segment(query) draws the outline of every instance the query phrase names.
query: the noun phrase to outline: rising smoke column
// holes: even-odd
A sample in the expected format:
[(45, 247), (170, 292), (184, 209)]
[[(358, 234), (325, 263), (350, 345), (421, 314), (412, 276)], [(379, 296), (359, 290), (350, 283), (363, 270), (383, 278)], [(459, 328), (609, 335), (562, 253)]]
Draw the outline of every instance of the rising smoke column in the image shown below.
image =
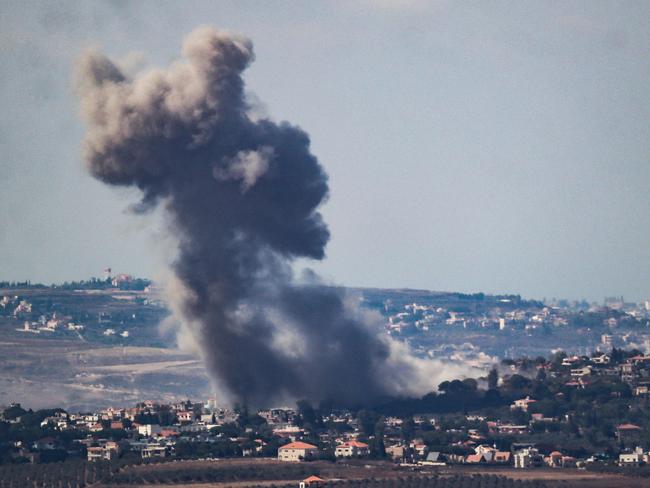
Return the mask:
[(210, 375), (233, 399), (259, 405), (290, 398), (333, 399), (350, 403), (361, 403), (406, 389), (402, 380), (413, 373), (412, 363), (395, 355), (394, 346), (369, 328), (362, 311), (348, 304), (340, 288), (296, 285), (289, 265), (297, 257), (322, 259), (330, 235), (318, 209), (328, 195), (327, 175), (309, 148), (309, 136), (297, 126), (253, 117), (245, 96), (242, 73), (255, 58), (250, 40), (204, 26), (192, 32), (183, 43), (183, 59), (164, 70), (149, 70), (130, 79), (110, 59), (96, 52), (87, 52), (78, 64), (77, 87), (87, 128), (84, 144), (84, 158), (92, 176), (110, 185), (136, 186), (142, 193), (139, 212), (162, 206), (178, 248), (171, 271), (182, 292), (175, 294), (171, 308), (197, 340)]

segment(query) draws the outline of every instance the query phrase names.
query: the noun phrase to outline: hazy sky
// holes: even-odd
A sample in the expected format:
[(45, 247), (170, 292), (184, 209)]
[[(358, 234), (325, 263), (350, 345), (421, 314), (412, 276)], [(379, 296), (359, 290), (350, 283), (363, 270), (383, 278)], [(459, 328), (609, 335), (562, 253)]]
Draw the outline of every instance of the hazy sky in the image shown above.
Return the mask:
[(156, 265), (157, 224), (150, 218), (136, 218), (125, 209), (138, 198), (136, 191), (108, 189), (85, 174), (79, 153), (83, 131), (71, 82), (74, 60), (87, 46), (96, 46), (132, 65), (164, 66), (179, 57), (182, 38), (197, 25), (208, 24), (245, 34), (254, 41), (257, 59), (247, 73), (248, 87), (275, 120), (285, 119), (310, 132), (313, 150), (330, 174), (331, 198), (323, 210), (332, 232), (326, 261), (313, 267), (337, 284), (519, 293), (527, 297), (601, 298), (618, 294), (634, 300), (650, 298), (650, 2), (546, 1), (475, 2), (363, 1), (319, 2), (32, 2), (3, 0), (0, 11), (0, 279), (27, 279), (49, 282), (99, 276), (104, 267), (151, 277)]

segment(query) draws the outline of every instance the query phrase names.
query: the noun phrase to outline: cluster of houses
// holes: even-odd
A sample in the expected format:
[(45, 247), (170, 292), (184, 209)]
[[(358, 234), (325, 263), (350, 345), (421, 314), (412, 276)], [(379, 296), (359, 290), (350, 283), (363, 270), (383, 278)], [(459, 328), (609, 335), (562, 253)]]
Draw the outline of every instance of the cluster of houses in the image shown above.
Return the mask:
[[(541, 310), (521, 309), (512, 310), (495, 308), (487, 312), (474, 312), (470, 311), (462, 312), (451, 310), (440, 306), (413, 303), (404, 305), (404, 309), (389, 316), (386, 326), (389, 333), (399, 333), (418, 330), (425, 333), (435, 327), (450, 327), (477, 328), (503, 330), (522, 325), (528, 329), (538, 328), (543, 325), (564, 326), (568, 324), (566, 310), (554, 307), (545, 307)], [(510, 300), (504, 299), (504, 305), (508, 305)]]
[(590, 383), (600, 377), (615, 377), (629, 385), (636, 396), (648, 396), (650, 385), (650, 355), (639, 355), (628, 357), (615, 365), (610, 355), (602, 353), (591, 357), (587, 356), (572, 356), (562, 359), (562, 366), (570, 368), (570, 379), (565, 385), (577, 388), (583, 388)]
[[(476, 312), (470, 310), (461, 312), (436, 305), (412, 303), (405, 304), (401, 310), (395, 311), (389, 315), (386, 327), (389, 333), (399, 333), (411, 331), (416, 331), (426, 332), (438, 327), (454, 327), (505, 330), (513, 328), (522, 328), (526, 330), (533, 330), (545, 326), (562, 327), (569, 325), (569, 317), (578, 310), (586, 310), (593, 312), (609, 309), (625, 313), (620, 317), (648, 318), (650, 310), (650, 301), (639, 303), (627, 303), (623, 301), (606, 302), (604, 307), (596, 302), (590, 305), (582, 304), (577, 308), (566, 303), (551, 304), (542, 307), (512, 308), (511, 300), (503, 297), (493, 308)], [(621, 319), (616, 317), (609, 317), (604, 324), (611, 329), (615, 329), (620, 325)], [(612, 347), (615, 336), (610, 334), (608, 346)], [(389, 309), (385, 303), (386, 312)]]
[[(239, 413), (229, 409), (219, 408), (214, 400), (198, 403), (187, 401), (166, 405), (148, 400), (131, 408), (108, 408), (97, 412), (72, 414), (58, 409), (42, 420), (41, 427), (63, 432), (72, 430), (86, 432), (87, 436), (76, 441), (85, 446), (87, 461), (115, 460), (127, 451), (136, 453), (144, 459), (175, 457), (178, 442), (212, 442), (223, 440), (240, 445), (239, 453), (243, 456), (267, 456), (276, 451), (263, 451), (270, 439), (255, 438), (256, 432), (247, 427), (245, 435), (224, 438), (214, 427), (236, 424)], [(508, 451), (487, 444), (483, 435), (475, 429), (467, 429), (466, 440), (454, 442), (447, 452), (440, 452), (429, 448), (420, 437), (404, 442), (402, 428), (405, 420), (395, 417), (385, 417), (384, 422), (385, 454), (395, 462), (407, 466), (434, 466), (456, 464), (479, 465), (507, 465), (523, 469), (547, 466), (555, 468), (579, 467), (590, 460), (579, 460), (557, 450), (545, 453), (540, 452), (534, 444), (521, 442), (513, 443)], [(323, 420), (329, 423), (346, 424), (344, 429), (330, 429), (317, 435), (318, 442), (314, 442), (314, 433), (307, 432), (300, 425), (298, 412), (289, 408), (260, 410), (258, 414), (266, 423), (265, 430), (271, 429), (277, 450), (277, 459), (286, 462), (299, 462), (313, 460), (334, 455), (337, 459), (366, 458), (375, 454), (362, 434), (359, 419), (345, 411), (331, 414)], [(56, 449), (58, 442), (55, 437), (47, 437), (31, 443), (16, 442), (16, 454), (38, 463), (39, 452)], [(511, 425), (468, 414), (467, 421), (485, 422), (490, 432), (498, 434), (517, 434), (529, 431), (529, 425)], [(643, 445), (644, 441), (641, 427), (633, 424), (620, 424), (616, 429), (620, 444), (628, 446)], [(637, 466), (650, 463), (650, 453), (638, 447), (621, 451), (617, 464), (623, 466)], [(528, 396), (512, 402), (511, 408), (526, 411), (537, 401)], [(436, 426), (436, 419), (426, 416), (414, 416), (413, 421), (422, 428), (426, 422), (431, 427)], [(167, 421), (162, 424), (156, 420), (166, 415)], [(6, 421), (20, 422), (20, 417)], [(116, 431), (120, 431), (122, 435), (112, 436)]]
[[(295, 441), (278, 448), (278, 460), (283, 461), (295, 462), (299, 461), (319, 459), (320, 455), (320, 450), (318, 446), (300, 441)], [(368, 444), (354, 440), (343, 442), (337, 445), (334, 451), (335, 457), (340, 458), (352, 458), (367, 457), (370, 453), (370, 449)]]

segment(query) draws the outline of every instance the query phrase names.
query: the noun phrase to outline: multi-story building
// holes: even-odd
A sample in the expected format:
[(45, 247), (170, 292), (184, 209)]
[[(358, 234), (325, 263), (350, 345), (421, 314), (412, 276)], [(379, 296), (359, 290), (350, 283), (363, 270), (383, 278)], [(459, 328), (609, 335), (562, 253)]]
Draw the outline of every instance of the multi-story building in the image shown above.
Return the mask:
[(299, 461), (315, 458), (318, 452), (318, 447), (304, 442), (296, 441), (298, 442), (292, 442), (283, 446), (278, 449), (278, 459), (282, 461), (296, 462)]
[(335, 452), (335, 457), (360, 457), (369, 455), (369, 445), (365, 443), (357, 441), (349, 441), (341, 444), (336, 447)]

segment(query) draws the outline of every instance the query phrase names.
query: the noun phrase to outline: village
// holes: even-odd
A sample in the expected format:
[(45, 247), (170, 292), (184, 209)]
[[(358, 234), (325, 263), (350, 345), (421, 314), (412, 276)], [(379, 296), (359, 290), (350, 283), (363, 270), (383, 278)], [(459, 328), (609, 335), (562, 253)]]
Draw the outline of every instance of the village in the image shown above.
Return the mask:
[(205, 401), (183, 401), (168, 405), (148, 400), (129, 408), (107, 408), (95, 412), (71, 413), (62, 409), (31, 411), (16, 403), (2, 408), (0, 460), (4, 463), (44, 463), (72, 458), (111, 462), (122, 458), (161, 461), (179, 459), (272, 458), (287, 462), (334, 461), (344, 459), (382, 459), (407, 468), (465, 465), (510, 466), (519, 469), (555, 468), (568, 469), (608, 466), (622, 469), (650, 464), (647, 408), (650, 382), (650, 356), (614, 349), (610, 354), (596, 353), (589, 357), (558, 355), (550, 360), (506, 360), (485, 378), (448, 381), (439, 385), (439, 391), (418, 400), (399, 400), (370, 409), (339, 409), (323, 404), (316, 408), (303, 400), (294, 408), (275, 408), (249, 412), (245, 406), (221, 408), (214, 399)]

